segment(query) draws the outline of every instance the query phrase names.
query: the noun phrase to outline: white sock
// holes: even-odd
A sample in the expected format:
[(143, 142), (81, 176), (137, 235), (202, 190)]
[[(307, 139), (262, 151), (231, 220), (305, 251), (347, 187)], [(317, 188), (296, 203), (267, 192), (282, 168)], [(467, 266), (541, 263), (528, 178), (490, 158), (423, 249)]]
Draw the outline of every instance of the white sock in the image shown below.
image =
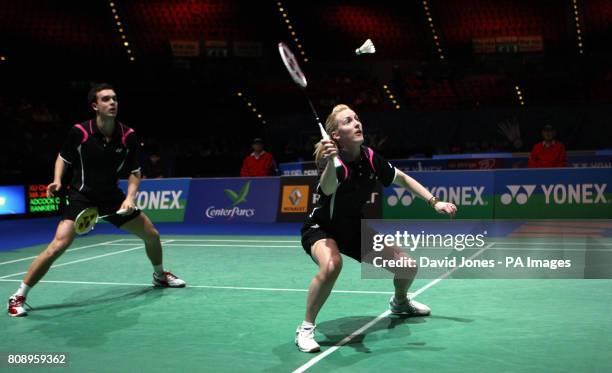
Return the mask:
[(27, 297), (27, 294), (31, 288), (31, 287), (27, 285), (23, 282), (22, 281), (18, 289), (15, 294), (15, 295)]
[(309, 322), (305, 321), (303, 321), (301, 325), (302, 328), (307, 330), (311, 329), (315, 327), (315, 325)]
[(155, 265), (153, 266), (155, 274), (162, 275), (164, 271), (163, 266), (162, 264), (158, 265)]

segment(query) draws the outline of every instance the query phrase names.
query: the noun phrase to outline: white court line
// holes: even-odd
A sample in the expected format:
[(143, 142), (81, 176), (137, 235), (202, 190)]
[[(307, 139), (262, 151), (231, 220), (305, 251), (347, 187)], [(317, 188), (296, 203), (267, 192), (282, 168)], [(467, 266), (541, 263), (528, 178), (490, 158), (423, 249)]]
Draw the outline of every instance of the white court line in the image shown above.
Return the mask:
[[(261, 248), (301, 248), (301, 245), (268, 245), (246, 244), (204, 244), (188, 243), (186, 244), (172, 242), (164, 245), (166, 246), (179, 247), (238, 247)], [(496, 246), (495, 248), (490, 248), (491, 251), (525, 251), (529, 252), (540, 251), (612, 251), (612, 249), (594, 248), (595, 249), (581, 248), (542, 248), (528, 247), (524, 248), (500, 247)], [(423, 247), (422, 250), (440, 250), (450, 252), (457, 251), (450, 247)], [(124, 246), (128, 243), (116, 243), (114, 244), (109, 244), (109, 246)], [(466, 248), (463, 250), (476, 250), (481, 248)], [(608, 245), (600, 244), (604, 246), (612, 246), (612, 244)], [(260, 244), (264, 242), (257, 242)], [(491, 243), (492, 245), (496, 243)], [(178, 242), (179, 240), (174, 241)]]
[[(171, 243), (169, 244), (167, 243), (163, 245), (166, 246), (190, 247), (242, 247), (265, 248), (293, 248), (302, 247), (299, 245), (264, 245), (242, 244), (189, 244)], [(126, 244), (112, 244), (109, 246), (123, 246)]]
[[(298, 240), (270, 240), (248, 239), (212, 239), (206, 238), (204, 239), (173, 239), (174, 242), (240, 242), (246, 242), (269, 243), (294, 243), (298, 244), (302, 241)], [(125, 239), (125, 241), (137, 241), (137, 239)]]
[[(141, 245), (127, 249), (90, 257), (84, 258), (55, 265), (54, 265), (49, 268), (54, 268), (83, 262), (92, 260), (105, 257), (119, 254), (144, 248), (144, 245)], [(11, 277), (25, 274), (27, 271), (21, 272), (3, 276), (0, 277), (0, 279), (5, 279)], [(167, 241), (171, 243), (171, 240)]]
[[(110, 245), (121, 241), (125, 239), (119, 239), (117, 240), (107, 241), (105, 242), (94, 244), (79, 247), (68, 249), (65, 251), (68, 252), (77, 251), (83, 249), (93, 247), (106, 245)], [(34, 256), (33, 256), (2, 262), (0, 262), (0, 266), (3, 265), (19, 262), (36, 258), (38, 255)]]
[[(513, 251), (511, 252), (522, 251), (530, 252), (537, 251), (560, 251), (564, 252), (569, 251), (589, 252), (598, 251), (612, 251), (612, 248), (608, 249), (602, 248), (528, 248), (530, 247), (524, 248), (502, 247), (495, 247), (488, 250), (495, 251)], [(603, 246), (612, 246), (612, 245), (608, 245), (600, 244)], [(504, 244), (499, 244), (502, 245)]]
[(512, 245), (533, 246), (558, 246), (563, 244), (568, 245), (578, 245), (583, 244), (594, 241), (598, 244), (605, 245), (612, 245), (612, 243), (606, 242), (607, 243), (601, 242), (597, 242), (608, 237), (597, 237), (595, 238), (585, 238), (584, 240), (577, 242), (566, 241), (554, 242), (546, 241), (548, 242), (531, 242), (528, 240), (524, 242), (519, 242), (497, 241), (493, 241), (494, 244), (498, 245)]
[[(188, 283), (187, 287), (192, 288), (220, 289), (239, 290), (262, 291), (294, 292), (308, 292), (308, 289), (277, 288), (268, 288), (246, 287), (225, 286), (207, 285), (189, 285)], [(133, 286), (151, 286), (151, 283), (125, 283), (103, 282), (75, 281), (44, 280), (40, 283), (74, 284), (99, 285)], [(333, 293), (362, 294), (383, 294), (388, 295), (393, 294), (393, 292), (371, 291), (345, 290), (332, 290)], [(19, 282), (22, 280), (12, 279), (0, 279), (0, 282)]]
[[(321, 360), (334, 352), (350, 341), (356, 336), (364, 333), (365, 331), (378, 322), (389, 315), (392, 311), (387, 310), (357, 330), (317, 356), (293, 371), (293, 373), (300, 373), (305, 371), (317, 363)], [(450, 275), (457, 270), (464, 266), (460, 266), (452, 269), (419, 289), (410, 296), (414, 298)], [(470, 257), (467, 259), (473, 259), (494, 245), (494, 242), (481, 249)]]
[[(301, 244), (301, 240), (276, 240), (254, 239), (211, 239), (207, 238), (199, 239), (184, 239), (178, 238), (173, 240), (173, 242), (180, 243), (184, 242), (188, 243), (192, 242), (196, 243), (219, 242), (225, 242), (229, 243), (233, 242), (240, 243), (247, 243), (251, 242), (258, 243), (286, 243)], [(586, 238), (580, 241), (557, 241), (535, 242), (531, 242), (530, 239), (526, 239), (521, 237), (522, 238), (507, 238), (514, 240), (525, 240), (525, 242), (492, 241), (489, 241), (494, 244), (520, 245), (537, 246), (557, 246), (561, 244), (572, 245), (583, 244), (588, 240), (599, 240), (612, 237), (602, 237)], [(124, 239), (124, 242), (139, 241), (138, 239)], [(600, 243), (603, 245), (612, 245), (612, 243)]]

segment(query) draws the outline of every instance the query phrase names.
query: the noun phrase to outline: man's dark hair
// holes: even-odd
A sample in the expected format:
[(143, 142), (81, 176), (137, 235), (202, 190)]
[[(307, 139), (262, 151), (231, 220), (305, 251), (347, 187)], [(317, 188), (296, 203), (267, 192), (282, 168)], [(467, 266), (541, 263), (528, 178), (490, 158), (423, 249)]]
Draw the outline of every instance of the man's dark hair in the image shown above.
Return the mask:
[(109, 89), (114, 90), (113, 86), (109, 84), (105, 83), (100, 83), (102, 84), (97, 84), (95, 85), (89, 90), (87, 98), (88, 98), (88, 103), (91, 104), (97, 101), (97, 93), (103, 90)]

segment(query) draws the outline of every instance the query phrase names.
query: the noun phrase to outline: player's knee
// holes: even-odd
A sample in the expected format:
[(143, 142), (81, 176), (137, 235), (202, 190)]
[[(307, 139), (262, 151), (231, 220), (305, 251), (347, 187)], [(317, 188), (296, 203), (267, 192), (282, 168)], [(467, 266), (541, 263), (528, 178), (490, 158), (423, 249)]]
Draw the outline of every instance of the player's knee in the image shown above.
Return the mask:
[(150, 242), (156, 242), (160, 240), (160, 235), (158, 230), (153, 227), (151, 227), (145, 231), (145, 241)]
[(324, 275), (327, 278), (333, 279), (337, 278), (341, 271), (342, 267), (342, 258), (338, 255), (332, 255), (327, 261), (323, 269)]
[(68, 237), (56, 236), (46, 250), (48, 255), (52, 257), (57, 257), (61, 255), (70, 245), (73, 240)]

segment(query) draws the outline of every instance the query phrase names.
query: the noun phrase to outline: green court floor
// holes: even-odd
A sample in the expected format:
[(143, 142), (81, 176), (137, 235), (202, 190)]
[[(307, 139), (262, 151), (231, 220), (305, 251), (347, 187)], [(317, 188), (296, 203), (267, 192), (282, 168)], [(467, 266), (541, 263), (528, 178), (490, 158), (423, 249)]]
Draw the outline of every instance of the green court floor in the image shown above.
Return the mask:
[[(419, 291), (418, 300), (431, 306), (434, 314), (426, 318), (381, 317), (366, 330), (338, 348), (338, 343), (386, 311), (392, 288), (391, 280), (362, 280), (359, 264), (347, 258), (334, 292), (318, 317), (317, 337), (324, 351), (320, 354), (300, 354), (293, 343), (294, 330), (303, 317), (306, 289), (316, 267), (301, 249), (298, 237), (190, 236), (165, 236), (165, 266), (189, 282), (185, 289), (153, 289), (150, 284), (152, 270), (140, 242), (123, 235), (97, 235), (80, 238), (55, 264), (43, 281), (30, 292), (27, 302), (34, 308), (26, 318), (0, 317), (1, 353), (52, 352), (69, 352), (69, 367), (47, 368), (52, 371), (101, 372), (139, 372), (159, 370), (215, 372), (291, 372), (299, 369), (316, 372), (395, 371), (444, 372), (595, 372), (612, 371), (611, 344), (612, 326), (612, 280), (529, 280), (419, 279), (410, 291)], [(0, 253), (0, 292), (7, 298), (15, 290), (32, 258), (44, 247), (36, 246)], [(0, 371), (10, 366), (0, 361)], [(24, 368), (11, 366), (9, 371), (18, 371)]]

